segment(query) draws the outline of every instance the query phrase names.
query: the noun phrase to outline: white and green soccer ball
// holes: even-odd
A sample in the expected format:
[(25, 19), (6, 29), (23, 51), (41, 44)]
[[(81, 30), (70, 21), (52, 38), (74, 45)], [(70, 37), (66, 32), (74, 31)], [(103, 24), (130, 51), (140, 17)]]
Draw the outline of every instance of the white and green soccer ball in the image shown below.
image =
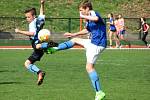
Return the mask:
[(38, 34), (38, 38), (40, 41), (41, 42), (48, 42), (49, 41), (51, 36), (51, 32), (47, 29), (41, 29)]

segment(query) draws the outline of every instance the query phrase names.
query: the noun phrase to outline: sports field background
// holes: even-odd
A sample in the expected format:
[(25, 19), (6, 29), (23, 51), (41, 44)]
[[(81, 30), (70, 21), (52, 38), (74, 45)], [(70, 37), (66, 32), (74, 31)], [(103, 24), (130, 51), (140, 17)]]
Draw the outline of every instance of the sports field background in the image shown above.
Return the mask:
[[(0, 50), (0, 100), (94, 100), (95, 93), (92, 88), (87, 74), (85, 70), (85, 62), (86, 62), (84, 50), (71, 50), (61, 51), (51, 55), (45, 55), (41, 61), (42, 62), (35, 63), (42, 69), (46, 72), (46, 76), (44, 82), (41, 86), (36, 86), (37, 77), (31, 73), (26, 70), (23, 66), (23, 64), (26, 59), (30, 54), (32, 50)], [(106, 49), (96, 63), (96, 68), (101, 77), (102, 88), (106, 94), (105, 100), (149, 100), (150, 96), (150, 60), (149, 62), (150, 56), (150, 49), (137, 49), (133, 50), (133, 49), (110, 50)]]
[[(132, 43), (130, 44), (144, 45), (139, 38), (139, 31), (136, 29), (139, 29), (139, 18), (143, 16), (147, 18), (147, 23), (150, 24), (150, 16), (149, 12), (150, 10), (149, 6), (150, 2), (149, 0), (133, 0), (135, 1), (127, 0), (92, 0), (94, 10), (99, 12), (104, 20), (108, 21), (107, 17), (108, 13), (114, 13), (115, 16), (119, 15), (117, 14), (122, 14), (125, 19), (125, 23), (127, 34), (126, 38), (127, 37)], [(30, 45), (29, 42), (25, 41), (29, 38), (20, 34), (16, 34), (14, 31), (15, 27), (23, 30), (27, 30), (28, 26), (25, 20), (24, 15), (24, 10), (31, 7), (35, 7), (37, 10), (37, 14), (39, 14), (39, 7), (40, 5), (38, 1), (32, 0), (1, 0), (0, 3), (0, 9), (2, 9), (0, 15), (0, 46), (3, 45)], [(63, 37), (63, 33), (66, 32), (74, 32), (79, 31), (79, 15), (77, 7), (82, 0), (56, 0), (58, 1), (52, 0), (46, 0), (45, 7), (46, 22), (44, 28), (46, 28), (50, 30), (53, 34), (54, 38), (53, 39), (60, 42), (60, 40), (65, 40), (67, 39)], [(147, 40), (150, 41), (150, 36), (148, 33)]]
[[(95, 94), (88, 78), (88, 76), (85, 70), (85, 53), (83, 49), (79, 50), (69, 50), (63, 51), (50, 55), (45, 55), (41, 61), (36, 63), (40, 68), (46, 71), (46, 76), (44, 82), (41, 86), (36, 86), (37, 76), (27, 71), (24, 67), (24, 62), (32, 52), (32, 50), (22, 49), (15, 50), (1, 49), (0, 47), (0, 100), (94, 100)], [(150, 100), (150, 49), (134, 49), (106, 49), (98, 60), (96, 66), (97, 72), (100, 74), (103, 91), (107, 94), (105, 100)], [(30, 46), (29, 38), (25, 36), (15, 33), (13, 29), (18, 28), (25, 30), (29, 27), (28, 26), (24, 18), (24, 10), (30, 7), (34, 7), (39, 9), (39, 4), (38, 0), (0, 0), (0, 7), (1, 11), (0, 16), (0, 46)], [(149, 8), (150, 1), (148, 0), (92, 0), (93, 4), (95, 10), (99, 12), (103, 18), (107, 18), (107, 14), (112, 12), (116, 15), (121, 13), (126, 18), (125, 23), (128, 33), (127, 37), (131, 42), (132, 45), (144, 45), (139, 38), (139, 33), (137, 30), (139, 27), (139, 17), (145, 16), (149, 25), (150, 23), (150, 6)], [(75, 32), (79, 30), (79, 19), (77, 19), (79, 16), (77, 8), (78, 5), (81, 0), (46, 0), (47, 2), (45, 7), (46, 9), (46, 24), (44, 28), (50, 29), (53, 33), (54, 39), (57, 41), (61, 42), (68, 39), (63, 37), (63, 33), (68, 31)], [(150, 43), (150, 33), (147, 37), (148, 42)]]

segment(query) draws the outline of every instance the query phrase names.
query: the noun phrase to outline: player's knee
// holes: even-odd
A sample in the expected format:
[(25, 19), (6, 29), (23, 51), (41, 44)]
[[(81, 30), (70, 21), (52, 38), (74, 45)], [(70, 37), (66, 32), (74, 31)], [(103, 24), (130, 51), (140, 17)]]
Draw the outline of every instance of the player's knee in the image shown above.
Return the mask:
[(110, 31), (109, 35), (110, 39), (112, 37), (112, 33)]
[(29, 65), (30, 64), (32, 63), (28, 60), (26, 60), (24, 64), (25, 67), (27, 68)]
[(87, 64), (86, 67), (87, 72), (91, 72), (95, 69), (94, 68), (93, 64)]
[(79, 39), (80, 38), (75, 38), (71, 39), (72, 42), (76, 43)]
[(112, 35), (109, 35), (109, 39), (112, 39)]
[(24, 66), (25, 67), (27, 68), (27, 63), (25, 61)]
[(92, 72), (93, 70), (93, 68), (91, 67), (86, 67), (86, 71), (88, 72)]
[(86, 66), (86, 71), (89, 72), (91, 70), (87, 67)]

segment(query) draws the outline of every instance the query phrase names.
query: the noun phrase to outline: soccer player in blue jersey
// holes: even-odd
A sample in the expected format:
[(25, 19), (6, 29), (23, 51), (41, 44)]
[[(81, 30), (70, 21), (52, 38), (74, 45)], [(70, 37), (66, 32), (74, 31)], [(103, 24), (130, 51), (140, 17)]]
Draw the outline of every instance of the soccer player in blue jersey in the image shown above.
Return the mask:
[(113, 35), (116, 43), (116, 47), (119, 47), (120, 43), (118, 38), (117, 37), (117, 31), (115, 25), (115, 21), (114, 17), (112, 13), (110, 13), (109, 15), (108, 13), (109, 22), (106, 23), (109, 24), (109, 40), (110, 48), (112, 48), (112, 37)]
[[(72, 37), (72, 39), (66, 42), (62, 43), (59, 44), (58, 47), (50, 48), (49, 47), (48, 52), (54, 52), (56, 51), (68, 49), (74, 46), (74, 44), (78, 44), (83, 46), (86, 50), (86, 59), (87, 57), (86, 69), (88, 73), (90, 79), (92, 83), (94, 89), (96, 93), (96, 95), (95, 100), (101, 100), (105, 97), (105, 93), (103, 92), (100, 84), (100, 80), (98, 75), (94, 67), (97, 59), (99, 55), (99, 54), (103, 52), (107, 45), (106, 32), (106, 26), (103, 20), (98, 13), (93, 10), (91, 2), (87, 1), (86, 1), (82, 3), (81, 3), (79, 7), (80, 15), (81, 18), (85, 19), (86, 23), (85, 29), (82, 30), (82, 31), (74, 33), (65, 33), (64, 35), (67, 37)], [(88, 33), (92, 34), (90, 35), (90, 39), (75, 38), (75, 37), (81, 35), (86, 34)]]
[(44, 75), (45, 77), (45, 72), (44, 72), (37, 67), (34, 63), (37, 61), (41, 61), (40, 60), (44, 53), (43, 49), (45, 49), (48, 43), (42, 43), (42, 45), (38, 39), (38, 33), (43, 27), (45, 21), (44, 8), (44, 4), (45, 0), (41, 0), (40, 14), (36, 19), (36, 9), (34, 8), (29, 9), (25, 11), (25, 15), (26, 19), (29, 24), (29, 31), (24, 31), (19, 29), (15, 29), (15, 32), (18, 33), (29, 36), (30, 38), (33, 50), (34, 50), (30, 57), (26, 60), (24, 64), (27, 69), (31, 72), (33, 73), (37, 73), (38, 77), (38, 79), (37, 84), (40, 85), (43, 83)]

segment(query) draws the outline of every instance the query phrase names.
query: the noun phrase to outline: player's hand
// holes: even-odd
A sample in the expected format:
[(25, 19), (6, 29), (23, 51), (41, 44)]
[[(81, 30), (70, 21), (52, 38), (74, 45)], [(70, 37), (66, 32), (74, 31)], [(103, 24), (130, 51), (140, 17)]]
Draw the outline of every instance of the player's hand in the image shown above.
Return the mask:
[(20, 30), (19, 29), (15, 29), (15, 32), (18, 33), (19, 33)]
[(85, 14), (84, 16), (80, 11), (80, 18), (85, 18)]
[(137, 31), (142, 31), (142, 29), (137, 29)]
[(46, 0), (40, 0), (40, 1), (42, 5), (45, 1)]
[(137, 31), (142, 31), (138, 29)]

